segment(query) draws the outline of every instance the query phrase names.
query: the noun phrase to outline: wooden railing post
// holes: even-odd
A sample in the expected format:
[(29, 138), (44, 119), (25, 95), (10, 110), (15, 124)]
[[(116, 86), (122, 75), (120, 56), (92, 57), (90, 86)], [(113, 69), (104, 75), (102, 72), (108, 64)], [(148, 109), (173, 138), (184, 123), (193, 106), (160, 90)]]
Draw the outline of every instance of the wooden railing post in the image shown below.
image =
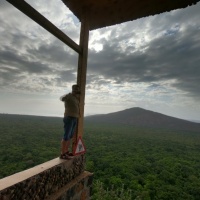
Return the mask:
[(81, 26), (80, 39), (80, 43), (79, 45), (82, 50), (80, 54), (79, 52), (78, 64), (77, 79), (77, 84), (79, 85), (81, 94), (80, 95), (80, 117), (78, 121), (77, 131), (74, 137), (73, 144), (73, 151), (76, 146), (77, 141), (78, 137), (83, 135), (83, 131), (84, 115), (85, 96), (86, 80), (87, 67), (88, 49), (89, 31), (89, 23), (88, 14), (89, 14), (88, 10), (84, 10), (82, 15)]

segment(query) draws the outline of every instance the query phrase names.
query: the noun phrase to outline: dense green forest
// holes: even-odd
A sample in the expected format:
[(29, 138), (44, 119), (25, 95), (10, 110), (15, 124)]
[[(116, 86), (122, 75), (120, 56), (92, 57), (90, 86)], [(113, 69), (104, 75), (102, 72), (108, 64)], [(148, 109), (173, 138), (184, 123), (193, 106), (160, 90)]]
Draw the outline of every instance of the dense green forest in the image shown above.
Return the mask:
[[(132, 199), (157, 200), (164, 199), (169, 200), (173, 199), (178, 200), (200, 200), (200, 133), (176, 131), (160, 129), (153, 129), (137, 128), (130, 126), (111, 124), (85, 123), (84, 134), (83, 140), (87, 149), (86, 158), (86, 169), (94, 173), (94, 182), (93, 199), (115, 200), (122, 199)], [(0, 178), (4, 177), (44, 162), (59, 156), (60, 146), (60, 142), (63, 132), (62, 118), (9, 115), (0, 115)]]

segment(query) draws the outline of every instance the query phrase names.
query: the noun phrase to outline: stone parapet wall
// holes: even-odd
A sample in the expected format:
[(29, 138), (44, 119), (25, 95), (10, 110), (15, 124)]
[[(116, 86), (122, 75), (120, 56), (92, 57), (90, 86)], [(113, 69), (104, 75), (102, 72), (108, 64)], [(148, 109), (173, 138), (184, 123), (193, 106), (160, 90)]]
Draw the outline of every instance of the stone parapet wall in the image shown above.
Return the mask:
[(83, 200), (90, 199), (90, 192), (92, 183), (92, 179), (93, 175), (88, 172), (84, 172), (85, 155), (79, 155), (70, 160), (62, 160), (58, 158), (21, 172), (2, 179), (0, 181), (0, 200), (43, 200), (47, 199), (70, 200)]
[(90, 198), (92, 186), (93, 176), (93, 174), (85, 171), (80, 175), (68, 184), (59, 190), (55, 194), (51, 196), (52, 197), (47, 199), (49, 200), (89, 200)]

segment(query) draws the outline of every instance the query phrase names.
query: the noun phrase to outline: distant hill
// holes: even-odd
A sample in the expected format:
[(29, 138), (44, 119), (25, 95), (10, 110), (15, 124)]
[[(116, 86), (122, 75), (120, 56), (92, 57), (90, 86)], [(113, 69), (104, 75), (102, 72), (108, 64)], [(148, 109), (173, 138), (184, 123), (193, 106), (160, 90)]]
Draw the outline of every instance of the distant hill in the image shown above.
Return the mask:
[(96, 122), (118, 124), (126, 124), (135, 126), (139, 127), (158, 128), (181, 130), (190, 131), (199, 131), (200, 134), (200, 124), (198, 123), (192, 122), (185, 120), (172, 117), (159, 113), (143, 109), (138, 107), (133, 107), (135, 108), (132, 108), (116, 112), (107, 114), (94, 115), (85, 117), (85, 121), (88, 122)]

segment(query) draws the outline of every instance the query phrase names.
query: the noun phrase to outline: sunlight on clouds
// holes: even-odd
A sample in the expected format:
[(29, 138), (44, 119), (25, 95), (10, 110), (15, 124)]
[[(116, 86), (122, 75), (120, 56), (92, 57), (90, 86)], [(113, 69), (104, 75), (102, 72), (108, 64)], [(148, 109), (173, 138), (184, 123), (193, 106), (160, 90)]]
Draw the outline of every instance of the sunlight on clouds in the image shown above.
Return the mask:
[(102, 39), (108, 40), (111, 34), (111, 29), (107, 27), (104, 28), (95, 30), (94, 30), (90, 32), (90, 42), (97, 41), (101, 40)]
[(104, 50), (103, 49), (103, 44), (97, 43), (93, 43), (95, 44), (90, 44), (90, 47), (89, 48), (96, 51), (97, 52)]
[(109, 40), (110, 34), (111, 32), (112, 31), (107, 28), (103, 28), (103, 29), (94, 30), (90, 32), (89, 47), (89, 49), (96, 50), (94, 51), (98, 52), (103, 50), (103, 45), (101, 41), (102, 39), (107, 40)]
[(111, 27), (111, 33), (107, 39), (107, 41), (112, 42), (112, 41), (114, 37), (114, 41), (116, 41), (118, 46), (122, 52), (129, 54), (139, 51), (145, 52), (147, 49), (148, 44), (151, 40), (152, 38), (150, 34), (149, 33), (149, 26), (147, 30), (146, 25), (145, 27), (146, 22), (141, 24), (144, 24), (142, 25), (137, 21), (145, 21), (142, 19), (132, 22), (128, 22)]

